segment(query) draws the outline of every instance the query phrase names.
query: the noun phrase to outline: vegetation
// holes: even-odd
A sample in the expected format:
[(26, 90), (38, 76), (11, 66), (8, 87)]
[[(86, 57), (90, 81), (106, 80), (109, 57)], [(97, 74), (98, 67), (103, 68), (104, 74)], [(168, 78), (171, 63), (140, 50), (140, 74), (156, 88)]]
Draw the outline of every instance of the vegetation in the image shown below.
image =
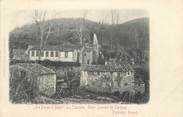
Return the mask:
[[(148, 26), (149, 20), (146, 18), (139, 18), (141, 19), (136, 19), (125, 23), (123, 24), (117, 24), (111, 25), (94, 22), (87, 20), (85, 20), (85, 26), (83, 29), (83, 36), (86, 40), (84, 41), (91, 41), (90, 38), (92, 36), (92, 32), (95, 32), (97, 34), (99, 43), (102, 45), (102, 49), (105, 54), (105, 55), (112, 56), (117, 53), (114, 52), (116, 52), (121, 53), (124, 58), (134, 58), (135, 62), (139, 64), (143, 63), (148, 61), (149, 57), (148, 52), (149, 54), (149, 24)], [(81, 18), (77, 18), (79, 19), (54, 19), (46, 21), (45, 22), (45, 29), (49, 29), (51, 23), (52, 25), (52, 33), (49, 34), (49, 39), (48, 37), (46, 45), (60, 45), (68, 43), (77, 45), (80, 42), (78, 33), (81, 25), (82, 25), (83, 19)], [(38, 45), (40, 42), (40, 34), (37, 32), (40, 32), (36, 24), (32, 24), (30, 25), (26, 25), (20, 28), (17, 28), (10, 32), (10, 51), (14, 48), (25, 48), (29, 45), (33, 44), (34, 45)]]
[[(135, 78), (142, 78), (145, 83), (146, 91), (144, 95), (140, 95), (136, 94), (135, 99), (136, 100), (140, 102), (147, 102), (149, 99), (149, 38), (149, 18), (139, 18), (141, 19), (136, 19), (122, 24), (118, 24), (117, 22), (111, 25), (85, 20), (85, 24), (83, 30), (83, 37), (85, 38), (85, 42), (91, 42), (92, 33), (94, 32), (97, 34), (99, 43), (101, 45), (101, 49), (105, 59), (116, 58), (116, 61), (120, 64), (127, 63), (131, 63), (134, 67), (136, 71), (136, 75)], [(54, 45), (71, 44), (76, 45), (80, 44), (80, 39), (78, 34), (80, 27), (83, 23), (83, 18), (73, 19), (67, 19), (61, 18), (63, 19), (55, 19), (49, 20), (44, 22), (44, 30), (50, 32), (46, 39), (47, 41), (46, 45)], [(99, 97), (92, 93), (80, 91), (75, 94), (72, 93), (72, 91), (68, 91), (65, 88), (65, 94), (53, 97), (54, 98), (47, 98), (43, 96), (37, 96), (33, 98), (30, 97), (31, 91), (29, 90), (25, 91), (21, 89), (29, 89), (28, 85), (22, 86), (19, 91), (21, 95), (20, 99), (16, 99), (15, 95), (12, 93), (19, 81), (15, 81), (14, 84), (10, 84), (11, 89), (10, 94), (13, 99), (10, 99), (17, 103), (17, 100), (21, 102), (42, 103), (66, 103), (69, 101), (77, 102), (77, 103), (86, 101), (100, 103), (106, 101), (101, 101)], [(28, 45), (37, 45), (41, 43), (40, 34), (39, 35), (40, 29), (36, 27), (38, 24), (34, 23), (36, 24), (26, 25), (20, 28), (17, 28), (11, 31), (9, 41), (10, 39), (10, 55), (12, 50), (16, 48), (22, 49), (26, 49)], [(78, 63), (65, 63), (45, 61), (44, 62), (38, 61), (36, 62), (48, 67), (55, 66), (55, 69), (59, 68), (59, 66), (63, 67), (68, 66), (73, 66), (77, 67), (81, 65)], [(99, 58), (99, 63), (104, 65), (105, 61), (102, 58), (102, 54)], [(57, 99), (57, 97), (64, 97), (65, 95), (72, 98), (62, 99)], [(17, 62), (27, 62), (25, 61), (11, 61), (10, 64), (13, 64)], [(75, 76), (68, 72), (68, 77), (72, 77), (71, 79), (75, 77)], [(84, 99), (88, 94), (88, 97), (94, 97), (91, 99)], [(105, 98), (105, 100), (110, 97), (104, 97), (104, 93), (101, 97)], [(22, 99), (26, 99), (27, 100), (22, 101)], [(49, 27), (51, 23), (51, 28)], [(111, 98), (116, 98), (115, 96)]]

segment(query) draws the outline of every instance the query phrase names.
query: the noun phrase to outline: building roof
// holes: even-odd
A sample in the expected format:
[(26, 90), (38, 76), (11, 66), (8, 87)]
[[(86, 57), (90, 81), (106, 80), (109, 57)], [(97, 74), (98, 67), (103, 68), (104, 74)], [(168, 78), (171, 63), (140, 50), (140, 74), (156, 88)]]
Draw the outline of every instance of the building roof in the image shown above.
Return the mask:
[[(46, 46), (42, 48), (42, 50), (46, 50), (55, 51), (72, 51), (76, 49), (80, 49), (81, 47), (78, 45), (66, 45), (60, 46), (58, 45), (54, 46), (56, 45), (52, 46)], [(40, 47), (39, 46), (35, 46), (30, 49), (28, 50), (40, 50)]]
[(21, 67), (21, 68), (32, 72), (40, 75), (47, 74), (56, 74), (54, 73), (56, 72), (51, 69), (43, 66), (39, 64), (33, 63), (18, 63), (14, 65), (9, 66), (12, 67), (17, 67), (15, 66)]
[(114, 65), (83, 65), (81, 68), (81, 70), (86, 71), (94, 71), (98, 72), (96, 71), (105, 72), (116, 72), (114, 71), (118, 72), (116, 71), (121, 72), (133, 71), (133, 68), (129, 65), (116, 66)]
[(27, 49), (14, 49), (12, 50), (13, 54), (13, 55), (17, 55), (18, 56), (24, 54), (25, 54), (26, 50)]

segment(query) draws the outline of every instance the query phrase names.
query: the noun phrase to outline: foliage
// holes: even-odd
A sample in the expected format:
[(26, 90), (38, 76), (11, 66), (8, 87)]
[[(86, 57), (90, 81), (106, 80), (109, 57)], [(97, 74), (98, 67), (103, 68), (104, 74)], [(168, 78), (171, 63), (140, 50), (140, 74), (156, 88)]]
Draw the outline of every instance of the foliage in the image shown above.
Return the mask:
[(23, 79), (17, 76), (11, 76), (10, 79), (10, 99), (12, 103), (27, 103), (32, 101), (32, 99), (34, 99), (37, 94), (36, 90), (33, 90), (37, 87), (34, 86), (35, 83), (33, 79), (27, 79), (26, 77), (24, 78)]

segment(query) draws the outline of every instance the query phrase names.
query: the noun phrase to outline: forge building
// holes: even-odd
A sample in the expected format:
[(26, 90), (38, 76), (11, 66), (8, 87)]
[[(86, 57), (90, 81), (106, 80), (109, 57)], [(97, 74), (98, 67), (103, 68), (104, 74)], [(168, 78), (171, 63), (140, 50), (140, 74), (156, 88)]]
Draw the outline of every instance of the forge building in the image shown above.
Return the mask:
[(134, 72), (133, 68), (129, 65), (118, 66), (110, 65), (83, 65), (81, 68), (81, 75), (80, 82), (80, 86), (88, 89), (89, 90), (96, 92), (101, 92), (101, 93), (105, 92), (110, 93), (118, 92), (122, 93), (126, 91), (129, 91), (136, 90), (136, 92), (144, 93), (144, 83), (142, 82), (137, 82), (134, 78)]
[[(16, 63), (18, 64), (10, 65), (10, 88), (11, 86), (10, 94), (14, 95), (26, 93), (33, 95), (42, 94), (49, 96), (51, 96), (55, 94), (56, 90), (56, 72), (51, 69), (45, 67), (41, 65), (32, 63)], [(27, 92), (22, 92), (22, 91), (26, 91)]]

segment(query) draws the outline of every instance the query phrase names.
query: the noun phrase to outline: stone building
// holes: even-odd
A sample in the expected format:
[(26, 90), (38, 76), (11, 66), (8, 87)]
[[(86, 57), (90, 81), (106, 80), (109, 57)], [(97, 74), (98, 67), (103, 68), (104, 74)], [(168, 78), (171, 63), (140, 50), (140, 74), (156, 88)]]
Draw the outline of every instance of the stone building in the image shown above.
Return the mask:
[(136, 90), (136, 91), (140, 90), (135, 86), (137, 86), (135, 82), (134, 76), (134, 72), (133, 68), (129, 65), (118, 66), (110, 65), (84, 65), (83, 67), (82, 65), (81, 71), (80, 86), (83, 87), (87, 88), (89, 90), (96, 92), (104, 92), (111, 93), (118, 92), (122, 93), (126, 91)]
[(18, 64), (10, 65), (10, 87), (13, 89), (10, 89), (12, 94), (17, 95), (16, 93), (20, 92), (21, 90), (21, 89), (26, 91), (29, 90), (28, 92), (30, 93), (31, 91), (32, 95), (43, 94), (49, 96), (51, 96), (55, 94), (56, 90), (56, 75), (54, 71), (41, 65), (32, 63), (16, 63)]

